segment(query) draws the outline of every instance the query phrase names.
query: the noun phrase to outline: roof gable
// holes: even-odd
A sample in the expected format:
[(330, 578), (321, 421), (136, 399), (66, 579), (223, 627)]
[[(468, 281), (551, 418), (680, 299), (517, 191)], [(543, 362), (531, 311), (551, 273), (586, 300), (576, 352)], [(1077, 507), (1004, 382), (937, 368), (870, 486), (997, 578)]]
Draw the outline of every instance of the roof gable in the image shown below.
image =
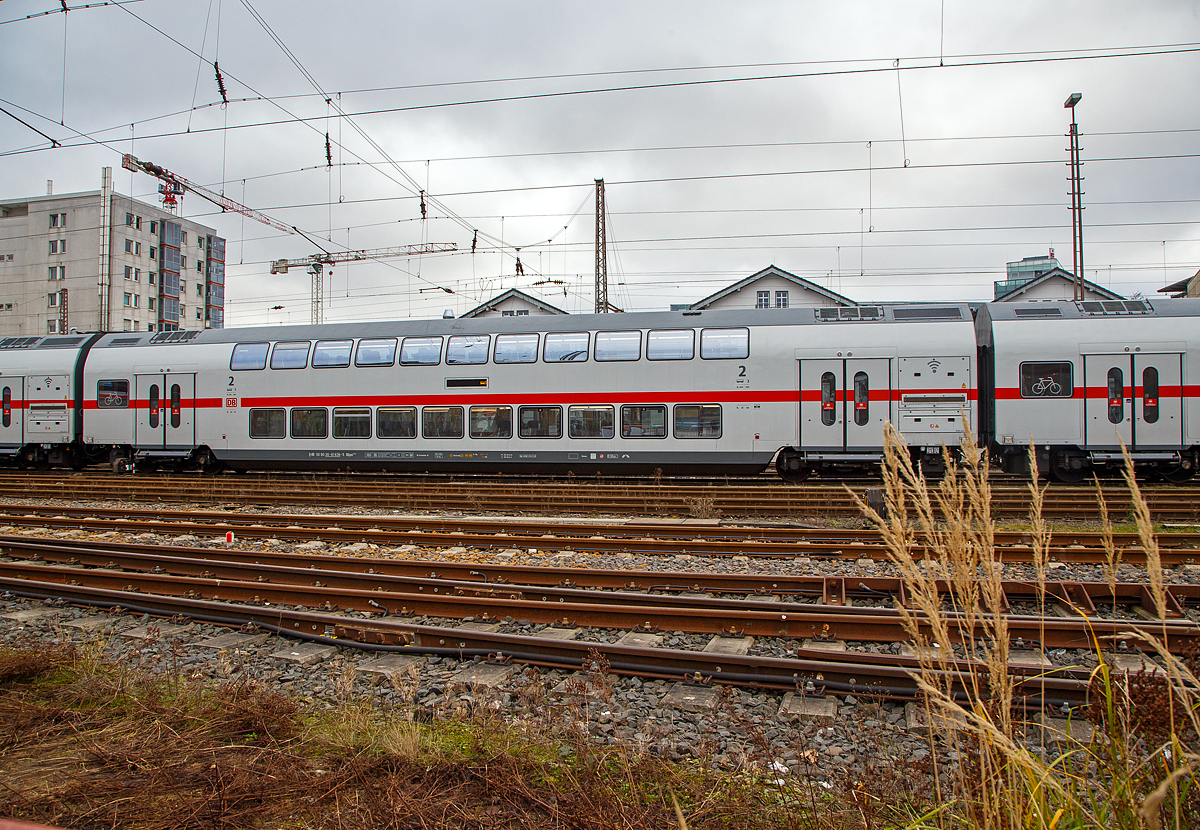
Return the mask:
[(688, 309), (695, 310), (703, 309), (723, 298), (735, 293), (764, 278), (772, 277), (786, 280), (829, 301), (831, 305), (848, 306), (858, 306), (857, 302), (803, 278), (785, 271), (772, 264), (768, 267), (690, 305)]
[[(1054, 268), (1030, 280), (995, 298), (994, 302), (1009, 302), (1014, 301), (1033, 288), (1055, 280), (1073, 284), (1075, 280), (1075, 276), (1061, 268)], [(1085, 279), (1083, 283), (1086, 290), (1096, 294), (1105, 299), (1116, 300), (1124, 300), (1125, 298), (1106, 288)]]
[(514, 288), (506, 291), (459, 316), (463, 318), (475, 317), (495, 309), (509, 299), (516, 299), (530, 304), (547, 314), (564, 315), (569, 313), (539, 299)]

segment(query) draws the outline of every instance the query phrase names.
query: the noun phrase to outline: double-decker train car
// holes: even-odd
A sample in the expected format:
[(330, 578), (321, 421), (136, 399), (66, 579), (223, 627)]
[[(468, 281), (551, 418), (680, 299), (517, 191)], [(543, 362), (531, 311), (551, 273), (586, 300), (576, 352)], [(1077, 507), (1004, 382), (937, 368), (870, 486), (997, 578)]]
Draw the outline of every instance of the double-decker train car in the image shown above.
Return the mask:
[(107, 450), (90, 455), (79, 440), (83, 422), (82, 368), (89, 350), (101, 335), (73, 335), (57, 337), (11, 337), (0, 339), (0, 457), (24, 466), (45, 469), (51, 466), (70, 466), (78, 468), (107, 458)]
[(1036, 447), (1038, 470), (1061, 482), (1077, 482), (1099, 470), (1123, 466), (1122, 442), (1139, 469), (1170, 480), (1183, 481), (1195, 474), (1200, 452), (1200, 299), (1166, 300), (1043, 302), (1026, 305), (998, 303), (983, 305), (976, 317), (976, 334), (980, 352), (981, 437), (1008, 470), (1027, 471), (1030, 442)]
[(882, 456), (883, 424), (893, 422), (916, 460), (927, 470), (940, 467), (942, 446), (957, 448), (970, 424), (1005, 470), (1025, 470), (1032, 441), (1040, 474), (1076, 482), (1094, 470), (1118, 466), (1123, 440), (1141, 471), (1178, 481), (1191, 476), (1200, 460), (1200, 368), (1195, 363), (1200, 300), (1143, 301), (982, 305), (974, 317), (966, 304), (906, 305), (432, 320), (217, 330), (8, 338), (0, 341), (0, 458), (35, 467), (110, 462), (116, 468), (466, 471), (736, 474), (760, 472), (772, 463), (784, 480), (801, 481), (815, 471), (837, 474), (874, 469)]
[(801, 480), (813, 470), (873, 465), (881, 458), (883, 422), (896, 421), (916, 452), (938, 458), (942, 443), (956, 445), (975, 406), (971, 380), (975, 353), (970, 311), (967, 306), (875, 307), (460, 319), (106, 335), (92, 347), (82, 375), (87, 414), (81, 440), (90, 448), (107, 447), (115, 463), (224, 465), (236, 469), (308, 469), (592, 472), (750, 473), (762, 471), (774, 458), (784, 478)]

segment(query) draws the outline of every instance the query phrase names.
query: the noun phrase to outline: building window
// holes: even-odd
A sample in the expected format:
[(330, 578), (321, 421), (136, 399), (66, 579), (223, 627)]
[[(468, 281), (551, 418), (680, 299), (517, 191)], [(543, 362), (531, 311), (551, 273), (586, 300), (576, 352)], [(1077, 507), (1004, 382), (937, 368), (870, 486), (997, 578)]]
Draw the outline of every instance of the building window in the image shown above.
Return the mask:
[(155, 221), (150, 221), (150, 232), (153, 236), (153, 234), (157, 234), (158, 229), (157, 225), (159, 224)]
[(511, 317), (515, 316), (515, 311), (511, 310), (502, 310), (502, 317)]
[(132, 266), (125, 266), (124, 269), (125, 275), (125, 279), (130, 280), (132, 279), (133, 270)]
[(49, 280), (60, 280), (65, 279), (65, 266), (51, 266), (49, 269)]
[(180, 270), (186, 270), (187, 266), (186, 256), (180, 256)]
[(156, 310), (156, 297), (148, 297), (148, 308), (152, 311)]
[(187, 244), (187, 231), (180, 231), (180, 240), (181, 246)]
[(134, 249), (133, 253), (137, 256), (141, 256), (141, 243), (135, 241), (134, 245)]
[(55, 334), (57, 331), (57, 320), (47, 320), (47, 334)]
[(136, 294), (132, 294), (132, 307), (137, 308), (139, 307), (139, 299), (140, 295)]
[(197, 308), (195, 315), (197, 320), (201, 320), (201, 311)]
[(155, 324), (153, 323), (148, 323), (147, 327), (147, 331), (150, 332), (154, 332), (155, 330)]
[(754, 307), (761, 309), (770, 307), (770, 291), (756, 291), (756, 306)]
[(48, 307), (57, 307), (59, 304), (59, 295), (56, 291), (48, 294)]
[(775, 308), (789, 308), (789, 292), (786, 290), (780, 290), (775, 292)]
[(529, 309), (520, 309), (516, 311), (516, 316), (529, 316)]
[(196, 271), (202, 273), (203, 271), (203, 267), (204, 263), (202, 259), (197, 259), (196, 264)]
[(133, 241), (129, 239), (125, 239), (125, 252), (133, 254)]
[(137, 230), (141, 230), (142, 217), (138, 216), (135, 216), (135, 227)]
[(131, 304), (131, 293), (124, 293), (124, 306), (129, 307)]
[(154, 246), (150, 246), (149, 251), (149, 257), (152, 261), (157, 259), (157, 248)]
[(133, 272), (133, 281), (140, 281), (140, 269), (135, 268)]
[(66, 213), (56, 213), (54, 214), (50, 214), (49, 221), (49, 227), (52, 228), (66, 227)]
[(156, 281), (156, 272), (150, 271), (148, 274), (148, 285), (155, 285)]
[(131, 213), (126, 213), (125, 222), (126, 226), (133, 226), (134, 222), (134, 215)]
[(203, 284), (197, 283), (196, 288), (196, 292), (198, 297), (204, 297), (204, 289)]
[(58, 240), (49, 240), (49, 254), (58, 254)]

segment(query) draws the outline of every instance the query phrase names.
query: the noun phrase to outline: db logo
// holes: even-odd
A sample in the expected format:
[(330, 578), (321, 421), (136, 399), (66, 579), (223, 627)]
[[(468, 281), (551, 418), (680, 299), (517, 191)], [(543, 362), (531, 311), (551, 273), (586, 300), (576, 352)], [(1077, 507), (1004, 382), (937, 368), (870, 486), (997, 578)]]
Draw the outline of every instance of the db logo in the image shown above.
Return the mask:
[(227, 408), (236, 408), (238, 399), (235, 397), (227, 397), (225, 400), (225, 404)]

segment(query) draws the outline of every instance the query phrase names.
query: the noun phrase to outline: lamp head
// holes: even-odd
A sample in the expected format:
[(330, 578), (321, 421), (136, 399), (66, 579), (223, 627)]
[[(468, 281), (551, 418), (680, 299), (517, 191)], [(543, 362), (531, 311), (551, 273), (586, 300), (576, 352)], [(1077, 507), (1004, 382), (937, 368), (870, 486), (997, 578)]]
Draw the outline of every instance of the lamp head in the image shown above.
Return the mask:
[(1082, 99), (1082, 93), (1072, 93), (1065, 102), (1064, 108), (1074, 108), (1076, 104)]

